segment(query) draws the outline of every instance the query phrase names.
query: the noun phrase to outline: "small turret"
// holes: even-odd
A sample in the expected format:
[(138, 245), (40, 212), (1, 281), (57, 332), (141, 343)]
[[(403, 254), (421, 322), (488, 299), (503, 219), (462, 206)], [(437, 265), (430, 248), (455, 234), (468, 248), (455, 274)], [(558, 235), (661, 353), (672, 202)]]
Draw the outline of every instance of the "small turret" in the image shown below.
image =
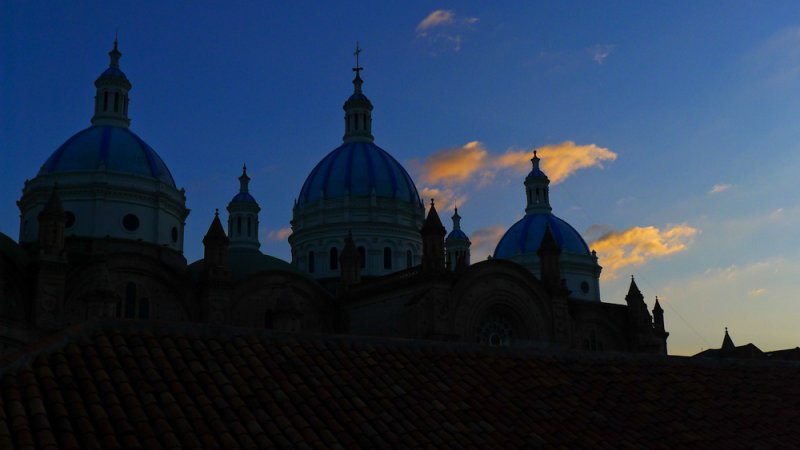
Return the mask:
[(532, 164), (532, 170), (525, 179), (524, 183), (526, 190), (527, 205), (525, 210), (526, 214), (544, 212), (550, 212), (552, 209), (549, 202), (549, 186), (550, 180), (540, 168), (540, 159), (534, 150), (534, 155), (531, 160)]
[(422, 269), (426, 272), (444, 270), (444, 239), (446, 231), (435, 208), (434, 201), (431, 198), (430, 209), (421, 230), (423, 245)]
[(355, 245), (351, 232), (348, 232), (348, 234), (345, 238), (344, 245), (340, 258), (340, 266), (342, 283), (345, 287), (354, 285), (360, 283), (361, 280), (360, 275), (361, 263), (359, 253)]
[(735, 351), (736, 347), (731, 338), (728, 332), (728, 328), (725, 326), (725, 333), (724, 337), (723, 342), (720, 349), (720, 353), (726, 354), (727, 353), (731, 353)]
[(541, 272), (540, 273), (541, 279), (549, 291), (554, 295), (566, 297), (571, 293), (566, 287), (566, 285), (561, 276), (560, 261), (561, 249), (558, 245), (551, 231), (549, 226), (547, 226), (544, 233), (537, 253), (540, 259)]
[(64, 249), (64, 232), (66, 224), (66, 215), (56, 188), (58, 187), (54, 186), (50, 196), (42, 211), (38, 214), (39, 227), (38, 242), (42, 253), (48, 255), (59, 255), (63, 253)]
[(373, 142), (374, 138), (371, 132), (371, 127), (372, 121), (371, 114), (373, 107), (370, 101), (363, 93), (362, 89), (363, 81), (360, 76), (360, 71), (364, 70), (359, 65), (359, 56), (362, 50), (357, 44), (354, 54), (356, 58), (356, 65), (353, 69), (356, 75), (353, 81), (354, 89), (353, 93), (344, 104), (343, 108), (345, 112), (345, 134), (343, 138), (344, 142), (360, 141)]
[(109, 53), (110, 61), (109, 67), (95, 81), (96, 90), (95, 103), (95, 111), (91, 123), (96, 126), (109, 125), (127, 128), (131, 124), (128, 115), (128, 105), (129, 101), (128, 92), (133, 87), (119, 67), (119, 61), (121, 57), (116, 38), (113, 47)]
[(227, 252), (229, 243), (229, 239), (226, 235), (219, 218), (219, 213), (216, 209), (214, 218), (206, 234), (203, 239), (204, 249), (204, 263), (206, 272), (221, 268), (225, 268), (227, 263)]
[(655, 303), (654, 307), (652, 311), (653, 317), (654, 329), (658, 332), (665, 333), (664, 312), (659, 303), (658, 297), (656, 297)]
[(453, 228), (445, 240), (446, 257), (447, 263), (447, 268), (452, 271), (460, 270), (466, 268), (470, 263), (470, 250), (471, 242), (465, 233), (461, 230), (460, 223), (461, 217), (458, 213), (458, 208), (456, 208), (452, 217)]
[(256, 250), (260, 247), (258, 236), (259, 219), (258, 216), (260, 208), (254, 197), (249, 192), (249, 186), (250, 178), (247, 174), (246, 169), (246, 165), (243, 165), (242, 174), (239, 178), (240, 186), (240, 191), (233, 198), (227, 207), (228, 214), (228, 236), (230, 240), (230, 248), (244, 248)]

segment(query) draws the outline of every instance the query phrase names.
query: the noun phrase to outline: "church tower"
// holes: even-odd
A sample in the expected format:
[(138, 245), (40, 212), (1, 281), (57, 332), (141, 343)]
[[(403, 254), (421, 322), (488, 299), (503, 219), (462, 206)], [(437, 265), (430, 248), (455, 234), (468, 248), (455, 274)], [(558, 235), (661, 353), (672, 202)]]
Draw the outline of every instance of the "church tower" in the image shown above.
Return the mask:
[(470, 249), (471, 243), (468, 237), (461, 229), (460, 223), (461, 217), (458, 213), (458, 208), (456, 208), (452, 217), (451, 217), (453, 225), (451, 232), (447, 236), (445, 240), (446, 256), (446, 260), (447, 268), (452, 271), (464, 268), (470, 264)]
[(132, 86), (124, 73), (120, 70), (119, 61), (122, 55), (118, 48), (117, 40), (115, 39), (113, 47), (109, 53), (110, 61), (109, 67), (95, 81), (96, 90), (95, 103), (95, 111), (91, 121), (92, 125), (98, 126), (109, 125), (127, 128), (131, 124), (128, 115), (128, 105), (129, 101), (128, 94)]
[(258, 238), (258, 215), (260, 208), (253, 196), (249, 192), (249, 186), (250, 178), (247, 174), (245, 165), (242, 169), (242, 174), (239, 178), (240, 186), (240, 192), (236, 194), (227, 207), (228, 214), (228, 235), (231, 249), (242, 248), (253, 249), (257, 250), (260, 246)]

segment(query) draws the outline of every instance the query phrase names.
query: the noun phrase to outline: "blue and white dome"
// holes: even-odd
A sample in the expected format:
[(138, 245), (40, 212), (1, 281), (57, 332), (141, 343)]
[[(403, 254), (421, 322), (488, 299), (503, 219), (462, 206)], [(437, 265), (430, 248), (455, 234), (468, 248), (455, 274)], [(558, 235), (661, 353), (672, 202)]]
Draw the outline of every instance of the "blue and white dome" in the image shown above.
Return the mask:
[(40, 170), (39, 174), (53, 174), (58, 173), (106, 170), (153, 178), (175, 188), (175, 182), (167, 166), (154, 150), (138, 136), (127, 128), (108, 125), (104, 126), (92, 126), (73, 135), (49, 157)]
[(586, 243), (579, 233), (569, 224), (551, 213), (532, 213), (525, 216), (509, 228), (499, 242), (494, 253), (495, 258), (509, 259), (515, 256), (528, 253), (535, 255), (544, 235), (545, 229), (549, 227), (556, 242), (563, 252), (585, 255), (591, 255)]
[(76, 133), (54, 151), (41, 167), (36, 177), (26, 182), (19, 204), (21, 213), (20, 242), (30, 242), (37, 239), (38, 229), (37, 214), (41, 211), (56, 184), (67, 217), (65, 235), (99, 239), (112, 238), (130, 239), (182, 251), (184, 223), (189, 211), (185, 206), (185, 192), (178, 189), (168, 167), (155, 151), (129, 128), (130, 120), (128, 116), (129, 92), (132, 86), (119, 67), (120, 52), (115, 41), (113, 49), (109, 52), (110, 66), (95, 81), (94, 113), (90, 127)]
[(387, 152), (371, 142), (361, 141), (353, 141), (344, 143), (324, 157), (311, 172), (304, 183), (298, 198), (298, 204), (312, 204), (323, 198), (327, 200), (347, 196), (369, 196), (374, 193), (377, 197), (403, 200), (415, 204), (421, 204), (418, 192), (411, 178), (404, 168)]
[(536, 276), (540, 276), (541, 267), (538, 252), (547, 228), (560, 249), (560, 266), (561, 274), (571, 292), (570, 297), (575, 299), (599, 301), (599, 279), (601, 268), (598, 264), (596, 255), (589, 248), (582, 236), (569, 224), (552, 213), (549, 195), (549, 179), (539, 166), (540, 160), (534, 151), (533, 166), (525, 181), (527, 203), (525, 216), (509, 228), (497, 244), (494, 253), (494, 258), (512, 260), (524, 266)]
[(362, 91), (361, 67), (357, 67), (353, 93), (344, 104), (345, 118), (345, 132), (342, 144), (324, 157), (312, 170), (305, 181), (295, 202), (292, 221), (292, 234), (289, 238), (293, 264), (318, 279), (331, 279), (340, 277), (339, 258), (343, 250), (345, 237), (351, 234), (361, 259), (361, 275), (365, 277), (386, 275), (421, 263), (422, 243), (420, 232), (424, 218), (424, 207), (414, 183), (404, 167), (388, 153), (373, 142), (372, 127), (372, 104)]

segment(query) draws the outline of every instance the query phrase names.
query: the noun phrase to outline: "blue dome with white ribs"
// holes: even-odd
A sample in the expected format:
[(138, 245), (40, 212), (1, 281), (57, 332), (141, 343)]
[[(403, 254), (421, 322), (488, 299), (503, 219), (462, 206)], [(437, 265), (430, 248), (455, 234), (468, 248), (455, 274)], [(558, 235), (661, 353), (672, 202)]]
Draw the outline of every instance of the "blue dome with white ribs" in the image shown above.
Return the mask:
[(322, 198), (328, 199), (345, 197), (348, 193), (352, 196), (369, 197), (374, 190), (376, 197), (399, 199), (416, 205), (421, 203), (415, 184), (404, 168), (387, 152), (370, 141), (350, 141), (343, 144), (328, 154), (311, 172), (303, 185), (298, 200), (298, 204), (314, 204)]
[(447, 235), (446, 240), (469, 240), (468, 237), (462, 230), (458, 229), (454, 229)]
[(589, 255), (590, 251), (586, 243), (579, 233), (569, 224), (551, 213), (534, 213), (528, 214), (512, 226), (504, 235), (499, 242), (494, 253), (494, 258), (508, 259), (521, 254), (535, 254), (539, 248), (546, 228), (549, 227), (556, 242), (563, 252), (585, 255)]
[(49, 157), (40, 170), (40, 174), (105, 170), (137, 175), (157, 179), (175, 188), (175, 182), (169, 170), (163, 161), (151, 147), (126, 127), (106, 125), (104, 126), (92, 126), (73, 135)]

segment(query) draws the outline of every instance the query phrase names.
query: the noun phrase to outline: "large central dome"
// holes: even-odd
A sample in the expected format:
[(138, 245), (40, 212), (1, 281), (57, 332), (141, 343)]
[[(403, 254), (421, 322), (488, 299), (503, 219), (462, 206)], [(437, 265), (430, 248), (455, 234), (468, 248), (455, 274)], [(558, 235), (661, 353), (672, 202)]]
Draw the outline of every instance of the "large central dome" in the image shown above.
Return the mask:
[(326, 155), (312, 170), (303, 184), (293, 210), (292, 231), (289, 241), (292, 248), (293, 264), (318, 279), (334, 279), (340, 277), (339, 258), (344, 246), (344, 238), (351, 234), (359, 254), (362, 277), (379, 276), (409, 268), (420, 263), (422, 246), (420, 231), (424, 218), (424, 208), (414, 183), (408, 173), (396, 159), (373, 142), (372, 127), (372, 104), (362, 90), (361, 67), (355, 67), (354, 93), (344, 103), (345, 132), (342, 144)]
[(117, 126), (105, 125), (90, 127), (75, 134), (56, 150), (43, 165), (40, 173), (58, 173), (106, 170), (143, 176), (157, 179), (174, 188), (175, 182), (166, 165), (151, 147), (128, 128)]
[(330, 199), (348, 196), (369, 196), (374, 193), (377, 197), (398, 199), (418, 204), (420, 200), (416, 187), (405, 169), (387, 152), (371, 142), (355, 141), (344, 143), (324, 157), (311, 172), (303, 185), (297, 202), (301, 204), (313, 204), (322, 198)]

